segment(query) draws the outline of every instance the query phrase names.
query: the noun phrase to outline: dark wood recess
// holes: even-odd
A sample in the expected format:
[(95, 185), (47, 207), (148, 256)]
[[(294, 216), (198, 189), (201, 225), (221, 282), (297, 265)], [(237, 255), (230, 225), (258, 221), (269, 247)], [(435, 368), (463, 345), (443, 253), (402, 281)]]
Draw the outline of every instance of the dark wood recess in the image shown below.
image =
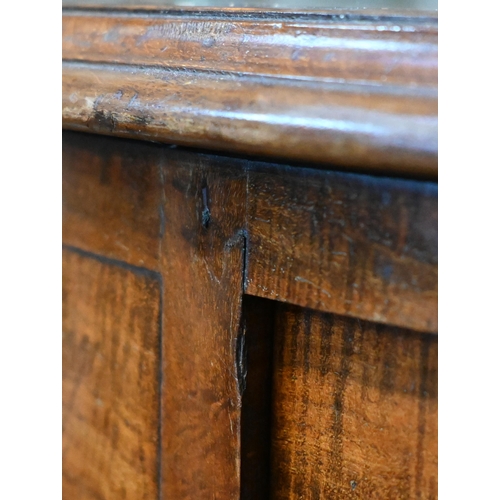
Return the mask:
[(276, 328), (273, 403), (271, 498), (278, 500), (313, 499), (372, 499), (389, 500), (412, 499), (437, 499), (437, 337), (286, 305), (281, 305), (278, 310)]
[(437, 16), (417, 15), (355, 13), (269, 12), (247, 9), (208, 10), (114, 9), (64, 9), (63, 14), (63, 124), (64, 128), (257, 155), (263, 155), (351, 168), (437, 178)]
[(243, 324), (241, 340), (239, 347), (241, 363), (241, 371), (243, 375), (242, 398), (241, 453), (241, 483), (240, 500), (257, 500), (269, 498), (271, 489), (271, 480), (270, 475), (272, 404), (273, 358), (276, 302), (246, 295), (243, 300)]
[(62, 383), (63, 405), (63, 498), (68, 499), (88, 500), (105, 499), (150, 500), (158, 498), (160, 375), (160, 320), (161, 287), (158, 275), (147, 270), (134, 268), (83, 252), (63, 250), (63, 373)]

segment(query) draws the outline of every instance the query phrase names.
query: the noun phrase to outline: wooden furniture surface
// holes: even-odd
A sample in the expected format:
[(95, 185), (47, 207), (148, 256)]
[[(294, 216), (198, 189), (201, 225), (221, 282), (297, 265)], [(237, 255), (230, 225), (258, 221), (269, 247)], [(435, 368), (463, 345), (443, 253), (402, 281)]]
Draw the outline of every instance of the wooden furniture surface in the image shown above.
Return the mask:
[(158, 494), (158, 476), (157, 472), (159, 415), (160, 331), (160, 280), (156, 273), (131, 268), (86, 252), (63, 249), (63, 453), (63, 486), (65, 498), (156, 498)]
[(437, 19), (435, 14), (343, 11), (266, 11), (254, 9), (71, 7), (63, 9), (63, 295), (63, 499), (167, 499), (437, 499)]
[(423, 13), (410, 15), (349, 12), (269, 12), (252, 9), (202, 10), (101, 9), (69, 8), (63, 11), (63, 126), (67, 128), (207, 148), (363, 169), (374, 169), (435, 178), (437, 173), (437, 16)]

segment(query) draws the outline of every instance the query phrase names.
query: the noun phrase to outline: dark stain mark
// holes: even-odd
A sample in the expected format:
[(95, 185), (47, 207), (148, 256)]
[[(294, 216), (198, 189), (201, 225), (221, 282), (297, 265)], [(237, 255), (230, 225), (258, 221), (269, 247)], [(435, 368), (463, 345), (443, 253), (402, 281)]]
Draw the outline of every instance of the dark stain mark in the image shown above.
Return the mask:
[(208, 187), (205, 185), (202, 189), (202, 204), (203, 202), (202, 208), (201, 219), (202, 225), (206, 230), (209, 227), (211, 219), (211, 215), (210, 210), (208, 206)]
[(248, 233), (246, 229), (241, 231), (243, 241), (242, 258), (242, 293), (245, 294), (249, 280), (248, 278), (249, 260), (249, 238)]
[(236, 361), (236, 367), (238, 387), (239, 393), (241, 397), (246, 389), (247, 372), (248, 362), (248, 354), (247, 347), (245, 339), (246, 335), (246, 326), (247, 325), (243, 324), (237, 336), (236, 341), (236, 353), (235, 357)]
[[(151, 115), (143, 113), (135, 115), (129, 115), (123, 116), (121, 112), (111, 111), (102, 105), (105, 96), (101, 96), (94, 101), (92, 114), (87, 121), (87, 126), (92, 130), (99, 132), (103, 132), (112, 133), (117, 129), (120, 122), (126, 122), (128, 121), (135, 125), (144, 127), (150, 124), (154, 119)], [(107, 98), (120, 100), (124, 93), (120, 90)], [(137, 95), (135, 94), (125, 109), (129, 109), (135, 100)]]
[(61, 247), (65, 250), (96, 261), (106, 265), (114, 266), (131, 272), (139, 276), (143, 276), (151, 279), (160, 280), (161, 276), (158, 272), (147, 268), (138, 266), (122, 261), (84, 250), (64, 243)]
[(142, 126), (146, 126), (150, 124), (153, 120), (154, 118), (150, 115), (144, 114), (140, 114), (142, 115), (130, 115), (130, 119), (134, 124)]
[(163, 199), (159, 205), (158, 209), (159, 215), (160, 225), (159, 238), (161, 239), (164, 237), (166, 228), (166, 217)]
[(95, 99), (92, 108), (92, 114), (88, 119), (86, 125), (92, 130), (108, 132), (113, 131), (116, 125), (115, 119), (110, 112), (105, 110), (101, 110), (99, 107), (101, 103), (105, 96), (101, 95)]
[(90, 128), (96, 131), (109, 132), (113, 132), (116, 128), (116, 118), (112, 112), (94, 109), (93, 115), (92, 116), (87, 123)]

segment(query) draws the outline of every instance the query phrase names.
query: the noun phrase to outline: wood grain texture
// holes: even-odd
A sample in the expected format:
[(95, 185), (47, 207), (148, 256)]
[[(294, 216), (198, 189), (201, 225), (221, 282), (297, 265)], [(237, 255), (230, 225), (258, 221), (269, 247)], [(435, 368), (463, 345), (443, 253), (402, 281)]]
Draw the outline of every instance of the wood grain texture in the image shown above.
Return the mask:
[[(64, 243), (78, 248), (64, 251), (64, 492), (67, 499), (157, 498), (266, 498), (270, 488), (277, 498), (436, 498), (436, 337), (381, 325), (387, 323), (429, 332), (437, 330), (437, 184), (430, 182), (392, 179), (281, 165), (220, 156), (121, 139), (64, 132)], [(279, 310), (276, 332), (274, 403), (269, 393), (270, 351), (273, 347), (274, 308)], [(279, 304), (280, 300), (352, 317), (341, 317)], [(160, 351), (159, 319), (162, 289), (165, 305), (161, 317), (163, 343)], [(276, 416), (272, 435), (267, 432), (271, 405)], [(272, 441), (272, 468), (265, 451)]]
[(165, 299), (163, 361), (163, 390), (162, 395), (164, 420), (162, 439), (162, 498), (182, 499), (207, 498), (238, 499), (240, 491), (240, 467), (241, 373), (238, 368), (237, 349), (240, 329), (245, 249), (244, 219), (246, 183), (245, 173), (231, 167), (231, 161), (202, 161), (196, 156), (172, 156), (163, 171), (166, 230), (162, 248), (162, 266), (165, 282)]
[(437, 185), (433, 183), (399, 180), (313, 170), (254, 164), (249, 173), (248, 216), (249, 249), (247, 293), (312, 308), (430, 332), (437, 332), (437, 301), (438, 287), (437, 264)]
[[(430, 15), (411, 17), (385, 15), (383, 19), (348, 12), (341, 15), (318, 13), (269, 12), (233, 11), (192, 12), (179, 10), (164, 10), (146, 15), (144, 11), (66, 10), (63, 17), (63, 56), (65, 60), (142, 65), (172, 68), (188, 67), (193, 70), (208, 71), (214, 70), (259, 75), (314, 78), (329, 81), (373, 82), (396, 85), (421, 85), (430, 89), (437, 85), (437, 19)], [(399, 60), (394, 65), (394, 53), (399, 53)]]
[(143, 270), (131, 270), (125, 265), (117, 265), (79, 253), (63, 250), (63, 498), (67, 500), (138, 499), (151, 500), (158, 497), (159, 406), (160, 402), (159, 379), (160, 357), (160, 285), (157, 274)]
[(273, 404), (272, 468), (272, 499), (373, 499), (388, 500), (437, 498), (437, 337), (290, 306), (281, 305), (277, 318)]
[(63, 12), (63, 124), (65, 128), (257, 155), (264, 155), (345, 167), (433, 177), (437, 176), (437, 19), (429, 16), (368, 15), (313, 13), (269, 13), (230, 9), (226, 11), (110, 10), (69, 10)]
[(430, 182), (417, 182), (293, 167), (204, 154), (155, 144), (65, 132), (63, 136), (63, 240), (65, 244), (84, 249), (133, 264), (159, 270), (163, 234), (167, 225), (162, 190), (165, 173), (171, 164), (182, 163), (195, 169), (199, 166), (221, 165), (246, 179), (245, 189), (239, 194), (238, 207), (239, 228), (247, 231), (248, 247), (245, 293), (317, 309), (430, 332), (437, 332), (437, 184)]
[(63, 131), (62, 187), (63, 243), (139, 266), (157, 270), (159, 266), (159, 250), (163, 227), (161, 197), (160, 163), (163, 157), (162, 148), (152, 144), (117, 140), (98, 136)]

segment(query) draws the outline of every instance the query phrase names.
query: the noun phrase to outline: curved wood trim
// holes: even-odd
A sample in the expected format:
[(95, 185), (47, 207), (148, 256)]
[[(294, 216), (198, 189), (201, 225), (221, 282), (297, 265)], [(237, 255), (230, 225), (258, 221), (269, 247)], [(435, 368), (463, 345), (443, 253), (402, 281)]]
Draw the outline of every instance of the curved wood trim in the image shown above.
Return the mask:
[(63, 126), (67, 128), (250, 154), (429, 177), (437, 177), (437, 18), (427, 15), (403, 16), (399, 14), (370, 15), (365, 13), (285, 12), (265, 12), (248, 9), (206, 10), (96, 9), (64, 9), (63, 17)]

